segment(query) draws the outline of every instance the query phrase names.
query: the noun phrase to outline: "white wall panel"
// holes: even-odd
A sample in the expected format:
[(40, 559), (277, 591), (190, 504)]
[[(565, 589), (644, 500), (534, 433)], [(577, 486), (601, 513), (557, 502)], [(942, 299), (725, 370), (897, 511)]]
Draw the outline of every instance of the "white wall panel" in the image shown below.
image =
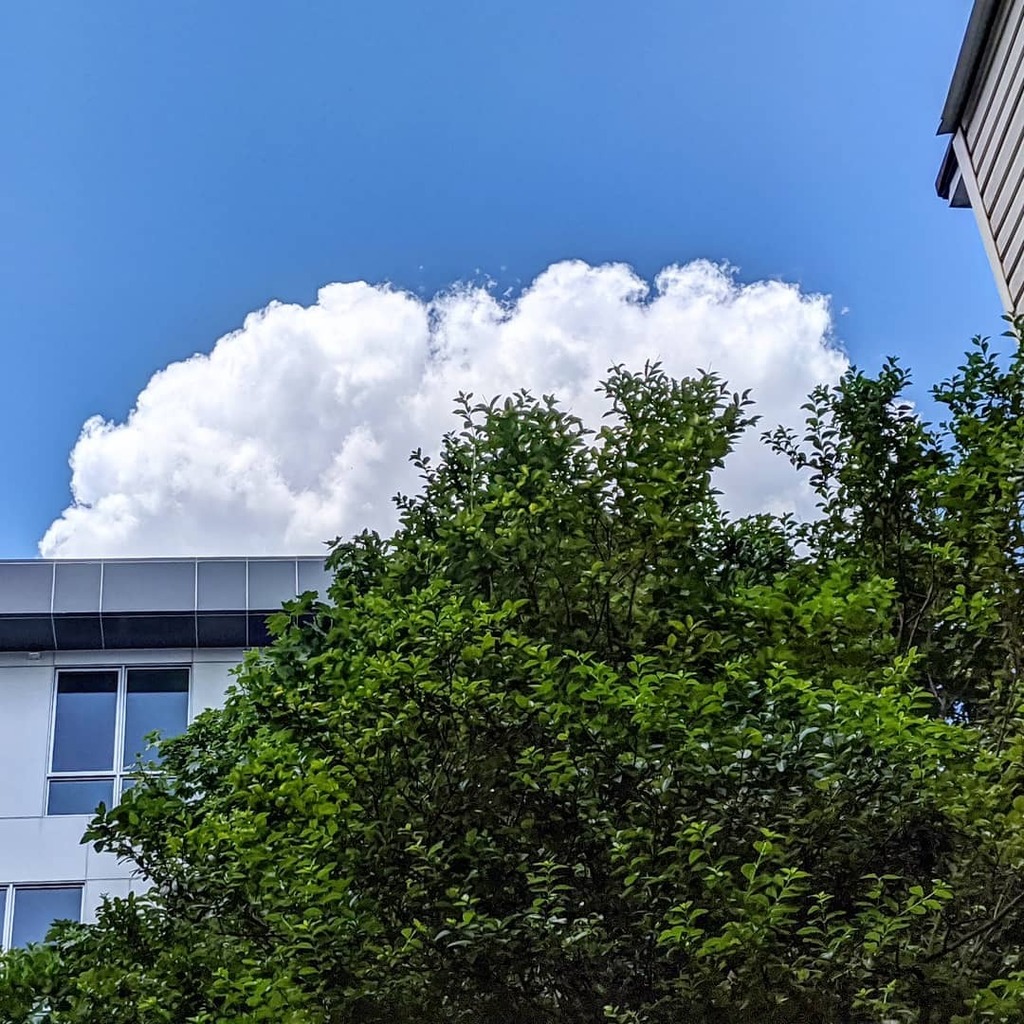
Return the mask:
[(0, 882), (6, 883), (58, 881), (82, 881), (86, 878), (88, 850), (79, 843), (89, 817), (77, 816), (0, 818)]
[(236, 651), (233, 657), (229, 656), (222, 660), (196, 660), (192, 667), (192, 689), (191, 706), (193, 717), (202, 710), (208, 708), (218, 708), (223, 706), (226, 690), (233, 680), (232, 670), (241, 660), (241, 651)]
[[(0, 665), (0, 818), (41, 815), (44, 807), (53, 675), (52, 667), (47, 663), (31, 664), (22, 654), (21, 665)], [(0, 882), (9, 880), (0, 871)]]

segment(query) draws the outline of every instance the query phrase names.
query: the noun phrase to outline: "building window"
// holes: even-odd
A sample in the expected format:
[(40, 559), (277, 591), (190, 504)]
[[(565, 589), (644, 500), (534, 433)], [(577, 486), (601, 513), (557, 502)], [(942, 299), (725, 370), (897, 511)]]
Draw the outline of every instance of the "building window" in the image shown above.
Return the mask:
[(81, 921), (82, 885), (0, 885), (0, 950), (26, 946), (30, 943), (43, 941), (51, 925), (58, 920)]
[(157, 751), (147, 747), (146, 736), (156, 731), (165, 739), (185, 730), (188, 721), (189, 669), (182, 667), (126, 667), (118, 669), (59, 670), (57, 676), (50, 773), (48, 783), (47, 814), (57, 815), (93, 813), (100, 803), (110, 808), (130, 785), (139, 757), (144, 764), (155, 765), (158, 761)]

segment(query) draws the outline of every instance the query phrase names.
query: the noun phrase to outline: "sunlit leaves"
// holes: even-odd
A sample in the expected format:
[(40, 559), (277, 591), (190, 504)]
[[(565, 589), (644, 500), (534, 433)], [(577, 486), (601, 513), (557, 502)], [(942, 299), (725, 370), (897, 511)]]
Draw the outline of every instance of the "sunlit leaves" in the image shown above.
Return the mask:
[(22, 1024), (35, 1009), (53, 1024), (436, 1022), (686, 1024), (904, 1021), (1007, 1020), (1021, 1008), (1024, 953), (1024, 805), (1018, 796), (1024, 742), (1014, 717), (1016, 564), (1005, 552), (1018, 473), (1012, 440), (993, 426), (1017, 388), (982, 349), (944, 396), (958, 424), (943, 441), (901, 399), (907, 376), (895, 363), (812, 396), (806, 438), (775, 434), (773, 443), (814, 476), (824, 515), (812, 525), (764, 516), (732, 522), (718, 506), (712, 477), (752, 418), (749, 402), (709, 375), (674, 382), (653, 365), (636, 374), (615, 369), (604, 387), (610, 418), (596, 436), (550, 399), (458, 400), (463, 427), (445, 439), (436, 464), (417, 454), (423, 493), (398, 499), (403, 526), (388, 541), (368, 534), (334, 546), (332, 602), (305, 596), (274, 619), (274, 645), (247, 658), (223, 710), (208, 712), (162, 750), (164, 768), (91, 825), (89, 840), (140, 865), (153, 884), (145, 896), (106, 902), (97, 925), (64, 930), (49, 946), (9, 956), (0, 970), (0, 1016)]

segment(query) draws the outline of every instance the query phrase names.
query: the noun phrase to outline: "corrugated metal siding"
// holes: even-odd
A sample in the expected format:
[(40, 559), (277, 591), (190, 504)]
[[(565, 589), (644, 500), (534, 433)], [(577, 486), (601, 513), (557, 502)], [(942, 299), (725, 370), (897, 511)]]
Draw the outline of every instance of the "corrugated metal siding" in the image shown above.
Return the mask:
[(975, 211), (986, 216), (1003, 274), (1016, 310), (1024, 308), (1024, 0), (1007, 0), (997, 18), (974, 90), (975, 94), (963, 118), (963, 129), (984, 211)]

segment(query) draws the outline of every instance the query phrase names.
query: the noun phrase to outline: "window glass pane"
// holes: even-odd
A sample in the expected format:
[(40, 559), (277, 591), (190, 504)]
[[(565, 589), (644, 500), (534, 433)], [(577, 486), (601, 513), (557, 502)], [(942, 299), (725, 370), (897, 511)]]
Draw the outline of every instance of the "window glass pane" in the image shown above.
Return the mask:
[(47, 813), (51, 815), (80, 814), (92, 814), (101, 802), (108, 808), (112, 807), (113, 793), (113, 780), (50, 780)]
[(7, 888), (0, 885), (0, 950), (2, 950), (2, 943), (6, 921), (5, 910), (6, 912)]
[(158, 731), (163, 739), (180, 734), (187, 727), (188, 699), (188, 669), (130, 669), (127, 676), (124, 758), (125, 767), (134, 764), (136, 755), (142, 755), (145, 762), (153, 763), (159, 759), (156, 750), (145, 750), (147, 734)]
[(80, 920), (81, 902), (81, 886), (43, 889), (16, 888), (14, 894), (12, 946), (19, 947), (42, 941), (53, 922), (62, 919)]
[(103, 671), (97, 672), (63, 673), (59, 674), (56, 713), (53, 758), (53, 771), (84, 771), (113, 770), (114, 737), (117, 691), (117, 671)]

